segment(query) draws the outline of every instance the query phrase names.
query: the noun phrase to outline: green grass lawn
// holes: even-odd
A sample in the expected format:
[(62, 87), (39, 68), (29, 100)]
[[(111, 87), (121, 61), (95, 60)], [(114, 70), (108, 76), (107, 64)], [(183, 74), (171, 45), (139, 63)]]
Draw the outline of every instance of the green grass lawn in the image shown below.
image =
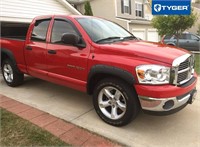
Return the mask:
[(70, 146), (59, 139), (48, 132), (42, 129), (23, 119), (3, 109), (0, 109), (1, 117), (0, 115), (1, 121), (0, 119), (1, 124), (0, 131), (0, 146)]
[(195, 71), (196, 71), (199, 76), (200, 74), (200, 54), (195, 54)]

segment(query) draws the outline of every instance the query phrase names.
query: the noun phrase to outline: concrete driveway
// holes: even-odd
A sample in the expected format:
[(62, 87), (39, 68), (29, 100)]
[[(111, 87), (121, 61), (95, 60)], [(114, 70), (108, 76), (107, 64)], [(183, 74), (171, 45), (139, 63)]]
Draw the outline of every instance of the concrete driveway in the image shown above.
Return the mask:
[[(0, 74), (0, 93), (4, 95), (19, 101), (32, 106), (56, 116), (101, 135), (128, 146), (139, 147), (200, 147), (200, 99), (195, 100), (193, 104), (188, 106), (181, 111), (175, 114), (168, 116), (152, 116), (141, 113), (139, 114), (138, 118), (128, 125), (124, 127), (119, 128), (108, 125), (99, 119), (93, 108), (92, 101), (91, 97), (83, 93), (44, 81), (30, 77), (26, 77), (23, 85), (19, 87), (13, 88), (7, 86), (4, 82)], [(199, 77), (198, 86), (198, 93), (199, 99), (200, 97), (200, 79)]]

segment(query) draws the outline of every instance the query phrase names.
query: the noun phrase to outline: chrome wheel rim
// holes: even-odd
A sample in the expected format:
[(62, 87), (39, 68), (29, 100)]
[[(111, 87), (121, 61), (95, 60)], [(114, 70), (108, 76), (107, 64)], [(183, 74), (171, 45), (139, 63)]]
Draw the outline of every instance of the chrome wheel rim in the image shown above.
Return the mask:
[(123, 117), (126, 111), (127, 107), (126, 100), (124, 96), (121, 91), (116, 88), (111, 86), (106, 86), (108, 87), (104, 87), (99, 93), (98, 98), (98, 104), (101, 111), (104, 115), (110, 119), (115, 120), (119, 119)]
[(3, 73), (6, 81), (10, 83), (13, 81), (13, 72), (12, 68), (9, 64), (5, 64), (3, 68)]

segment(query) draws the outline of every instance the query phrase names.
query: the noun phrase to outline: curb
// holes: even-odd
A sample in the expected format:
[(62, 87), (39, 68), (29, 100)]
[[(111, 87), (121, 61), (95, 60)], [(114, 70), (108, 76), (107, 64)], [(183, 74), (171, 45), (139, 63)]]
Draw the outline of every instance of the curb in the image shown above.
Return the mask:
[(3, 108), (10, 112), (11, 112), (28, 121), (36, 125), (49, 132), (63, 141), (73, 146), (92, 147), (92, 146), (99, 147), (121, 147), (121, 145), (112, 142), (107, 139), (100, 136), (94, 134), (86, 130), (76, 126), (63, 120), (37, 109), (25, 104), (19, 102), (0, 94), (0, 108)]

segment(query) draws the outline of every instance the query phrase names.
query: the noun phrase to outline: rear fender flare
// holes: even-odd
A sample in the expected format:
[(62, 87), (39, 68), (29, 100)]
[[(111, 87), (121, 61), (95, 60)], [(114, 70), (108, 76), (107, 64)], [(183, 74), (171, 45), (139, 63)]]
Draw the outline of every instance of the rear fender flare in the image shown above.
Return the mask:
[[(10, 50), (3, 48), (1, 48), (1, 65), (3, 61), (3, 55), (9, 56), (7, 57), (13, 62), (16, 67), (18, 66), (17, 65), (15, 58), (13, 54)], [(20, 71), (18, 69), (18, 67), (17, 69), (18, 71), (19, 73)]]

